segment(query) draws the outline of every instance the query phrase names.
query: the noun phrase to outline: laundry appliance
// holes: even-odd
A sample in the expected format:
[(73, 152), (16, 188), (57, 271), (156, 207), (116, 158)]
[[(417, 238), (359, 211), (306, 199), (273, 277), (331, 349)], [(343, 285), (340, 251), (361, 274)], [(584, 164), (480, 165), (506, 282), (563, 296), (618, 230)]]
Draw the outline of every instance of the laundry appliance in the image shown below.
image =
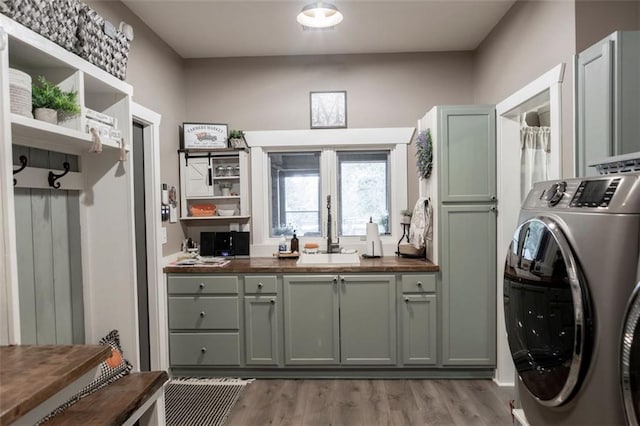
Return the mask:
[(507, 254), (504, 277), (504, 307), (509, 346), (518, 376), (517, 386), (525, 416), (531, 425), (596, 424), (625, 424), (625, 412), (620, 382), (620, 344), (626, 306), (639, 279), (640, 237), (640, 172), (537, 183), (528, 195), (522, 207), (518, 228), (514, 234)]

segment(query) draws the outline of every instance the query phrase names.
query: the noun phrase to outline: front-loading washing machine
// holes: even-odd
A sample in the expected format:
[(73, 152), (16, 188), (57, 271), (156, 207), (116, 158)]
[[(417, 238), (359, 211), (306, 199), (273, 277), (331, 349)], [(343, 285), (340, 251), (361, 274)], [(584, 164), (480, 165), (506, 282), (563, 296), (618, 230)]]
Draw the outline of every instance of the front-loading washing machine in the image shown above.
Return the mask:
[(537, 183), (528, 195), (522, 207), (519, 225), (511, 241), (505, 265), (504, 282), (504, 310), (509, 346), (519, 379), (517, 384), (523, 410), (528, 422), (533, 425), (565, 424), (588, 425), (625, 424), (625, 412), (620, 383), (620, 338), (628, 301), (638, 280), (640, 240), (640, 172), (616, 175)]

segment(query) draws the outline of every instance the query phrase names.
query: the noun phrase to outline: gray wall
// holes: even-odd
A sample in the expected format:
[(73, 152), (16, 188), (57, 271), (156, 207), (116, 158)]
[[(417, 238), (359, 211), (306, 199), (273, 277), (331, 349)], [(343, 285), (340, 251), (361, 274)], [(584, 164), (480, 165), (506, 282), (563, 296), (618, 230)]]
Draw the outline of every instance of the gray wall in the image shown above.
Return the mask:
[[(349, 128), (376, 127), (397, 127), (416, 126), (417, 120), (434, 105), (471, 103), (473, 99), (472, 82), (472, 54), (468, 52), (451, 53), (423, 53), (401, 54), (234, 58), (220, 59), (191, 60), (185, 61), (186, 95), (186, 119), (196, 121), (228, 123), (230, 127), (246, 130), (309, 129), (309, 91), (347, 90), (347, 119)], [(414, 143), (408, 153), (408, 185), (409, 207), (413, 207), (418, 193)]]
[(575, 52), (575, 10), (573, 2), (567, 1), (518, 1), (514, 5), (480, 45), (475, 52), (474, 75), (474, 103), (496, 104), (562, 62), (566, 63), (562, 93), (562, 138), (563, 144), (562, 151), (563, 173), (567, 177), (573, 173), (573, 98), (572, 56)]
[(576, 23), (576, 51), (579, 52), (587, 48), (605, 37), (612, 32), (619, 30), (640, 30), (640, 1), (624, 0), (626, 1), (607, 1), (577, 0), (575, 5)]
[[(178, 127), (185, 119), (185, 106), (183, 60), (143, 22), (124, 5), (118, 1), (87, 1), (88, 4), (117, 26), (120, 21), (125, 21), (134, 27), (135, 37), (132, 43), (128, 64), (126, 81), (134, 87), (133, 101), (162, 115), (160, 133), (161, 181), (179, 187), (177, 155), (176, 151), (179, 146)], [(167, 228), (168, 243), (163, 246), (163, 254), (167, 255), (179, 251), (183, 236), (183, 232), (179, 223), (173, 224), (162, 222)]]

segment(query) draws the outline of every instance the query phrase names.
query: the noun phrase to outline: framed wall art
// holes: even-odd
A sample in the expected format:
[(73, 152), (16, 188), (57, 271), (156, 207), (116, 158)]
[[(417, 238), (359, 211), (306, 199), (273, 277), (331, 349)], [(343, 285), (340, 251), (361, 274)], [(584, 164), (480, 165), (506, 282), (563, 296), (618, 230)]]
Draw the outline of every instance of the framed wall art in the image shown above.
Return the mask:
[(310, 92), (310, 99), (311, 129), (346, 128), (347, 124), (346, 95), (346, 91), (325, 91), (321, 92)]
[(220, 149), (227, 148), (228, 130), (227, 124), (203, 123), (183, 123), (183, 149)]

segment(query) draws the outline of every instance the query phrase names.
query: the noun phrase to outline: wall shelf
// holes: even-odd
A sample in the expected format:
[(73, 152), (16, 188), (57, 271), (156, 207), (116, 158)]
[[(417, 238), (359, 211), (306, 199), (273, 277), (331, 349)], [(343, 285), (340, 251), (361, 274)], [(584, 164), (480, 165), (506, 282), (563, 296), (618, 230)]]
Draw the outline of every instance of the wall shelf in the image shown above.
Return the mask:
[(240, 200), (241, 196), (233, 196), (229, 195), (231, 196), (209, 196), (211, 197), (203, 196), (190, 196), (184, 197), (188, 200), (206, 200), (210, 201), (219, 200)]
[(249, 220), (251, 216), (241, 215), (236, 215), (232, 216), (214, 216), (192, 217), (182, 217), (181, 220), (195, 221), (197, 220), (212, 221), (210, 220), (219, 221), (226, 221), (230, 222), (245, 221)]

